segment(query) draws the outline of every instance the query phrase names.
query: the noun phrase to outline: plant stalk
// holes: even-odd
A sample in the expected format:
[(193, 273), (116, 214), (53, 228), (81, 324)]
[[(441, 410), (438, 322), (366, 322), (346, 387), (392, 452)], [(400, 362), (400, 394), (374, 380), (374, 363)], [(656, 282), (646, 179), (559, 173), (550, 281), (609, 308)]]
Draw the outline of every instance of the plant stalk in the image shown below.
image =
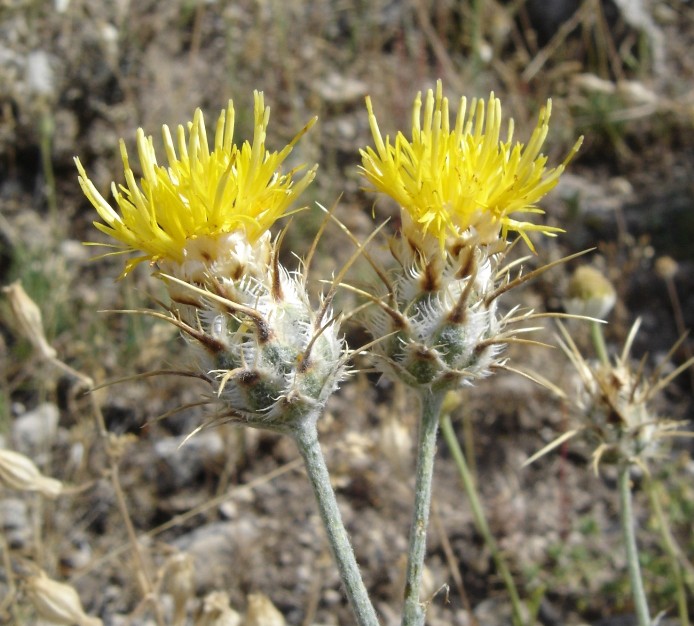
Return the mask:
[(420, 393), (421, 407), (421, 415), (416, 473), (414, 510), (411, 523), (402, 626), (420, 626), (424, 624), (426, 607), (419, 598), (426, 548), (426, 540), (430, 509), (434, 460), (436, 449), (436, 439), (441, 408), (445, 391), (424, 391)]
[(302, 420), (291, 428), (291, 433), (303, 458), (309, 480), (312, 486), (323, 524), (326, 531), (333, 555), (351, 606), (359, 626), (378, 626), (378, 619), (362, 579), (350, 541), (344, 526), (318, 439), (315, 417)]
[(55, 228), (57, 225), (58, 207), (57, 207), (56, 184), (51, 153), (51, 146), (55, 130), (55, 124), (54, 120), (49, 112), (45, 111), (41, 116), (40, 121), (40, 150), (42, 166), (45, 182), (45, 193), (51, 219)]
[(504, 582), (512, 604), (512, 618), (515, 626), (522, 626), (524, 622), (523, 617), (522, 604), (511, 573), (498, 546), (494, 537), (489, 528), (481, 502), (479, 498), (475, 482), (457, 438), (449, 415), (445, 414), (441, 419), (441, 425), (442, 433), (456, 464), (467, 495), (476, 525), (493, 557), (496, 567)]
[(651, 626), (652, 624), (640, 570), (634, 525), (632, 505), (632, 496), (630, 484), (630, 467), (628, 463), (622, 463), (619, 472), (618, 483), (620, 498), (620, 512), (622, 532), (626, 550), (628, 569), (637, 618), (638, 626)]
[(688, 614), (687, 600), (681, 565), (679, 561), (679, 556), (680, 550), (672, 534), (666, 517), (659, 499), (659, 486), (652, 477), (648, 477), (646, 484), (647, 492), (651, 503), (651, 507), (655, 514), (663, 545), (670, 561), (671, 573), (675, 585), (677, 602), (680, 621), (681, 626), (690, 626)]
[(602, 325), (596, 322), (590, 322), (590, 328), (592, 341), (598, 357), (600, 361), (603, 365), (609, 365), (609, 358), (603, 332)]

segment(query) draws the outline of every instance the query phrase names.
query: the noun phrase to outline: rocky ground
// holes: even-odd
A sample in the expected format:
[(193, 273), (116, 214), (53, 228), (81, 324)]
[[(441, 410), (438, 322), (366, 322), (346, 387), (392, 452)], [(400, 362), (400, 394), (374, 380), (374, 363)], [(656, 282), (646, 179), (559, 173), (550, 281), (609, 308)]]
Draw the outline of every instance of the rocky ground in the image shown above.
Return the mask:
[[(80, 243), (104, 240), (90, 224), (96, 215), (79, 190), (72, 156), (79, 155), (99, 189), (121, 179), (119, 137), (132, 149), (137, 126), (157, 136), (161, 124), (182, 124), (201, 106), (210, 122), (231, 96), (236, 104), (240, 139), (251, 131), (252, 89), (263, 90), (272, 110), (269, 145), (279, 149), (315, 114), (320, 122), (296, 148), (296, 161), (320, 163), (319, 175), (304, 200), (337, 207), (336, 214), (362, 241), (395, 208), (382, 201), (376, 205), (357, 174), (358, 150), (371, 142), (363, 99), (370, 93), (384, 133), (408, 128), (413, 95), (440, 77), (451, 100), (496, 92), (522, 140), (528, 137), (541, 104), (553, 97), (553, 120), (546, 150), (557, 164), (580, 133), (586, 142), (559, 186), (544, 202), (548, 222), (568, 231), (557, 239), (541, 241), (531, 267), (595, 245), (584, 259), (612, 279), (619, 298), (606, 332), (609, 347), (618, 352), (634, 319), (643, 318), (633, 354), (652, 370), (680, 334), (671, 293), (677, 292), (684, 327), (694, 326), (694, 57), (694, 9), (685, 1), (479, 3), (478, 23), (468, 3), (415, 1), (232, 2), (48, 2), (17, 0), (0, 4), (0, 283), (20, 281), (42, 310), (47, 335), (60, 360), (100, 384), (158, 369), (185, 369), (191, 354), (172, 327), (154, 319), (97, 311), (157, 307), (155, 299), (165, 297), (145, 266), (120, 283), (121, 261)], [(205, 420), (204, 385), (191, 379), (159, 375), (107, 386), (85, 398), (79, 378), (45, 361), (21, 338), (5, 300), (0, 309), (0, 441), (71, 487), (55, 501), (0, 486), (0, 624), (37, 624), (25, 580), (39, 568), (76, 588), (87, 612), (112, 625), (157, 623), (141, 589), (149, 583), (167, 624), (198, 624), (207, 594), (224, 590), (232, 607), (243, 614), (260, 592), (270, 598), (288, 624), (352, 624), (310, 492), (291, 440), (223, 425), (181, 442)], [(501, 373), (466, 390), (452, 418), (475, 470), (492, 529), (507, 556), (523, 598), (535, 598), (539, 624), (634, 624), (619, 533), (614, 470), (607, 465), (597, 478), (589, 469), (591, 448), (576, 440), (523, 469), (524, 460), (573, 424), (575, 408), (522, 377)], [(416, 407), (406, 391), (369, 374), (367, 361), (356, 361), (357, 372), (331, 401), (321, 424), (322, 439), (348, 530), (384, 624), (398, 624), (412, 490)], [(429, 624), (509, 624), (507, 594), (474, 522), (449, 450), (441, 442), (436, 469), (433, 517), (428, 549)], [(691, 445), (679, 439), (651, 469), (664, 485), (662, 503), (684, 555), (694, 555)], [(636, 476), (637, 519), (647, 585), (654, 611), (677, 617), (672, 577), (641, 482)], [(553, 270), (504, 301), (550, 311), (561, 310), (571, 265)], [(566, 390), (573, 386), (572, 368), (560, 350), (517, 348), (509, 352), (513, 363), (538, 372)], [(337, 272), (354, 250), (337, 228), (324, 235), (312, 270), (315, 284)], [(692, 379), (686, 372), (657, 399), (657, 412), (678, 419), (692, 419)], [(297, 215), (284, 243), (287, 263), (307, 249), (322, 217), (318, 209)], [(176, 571), (191, 572), (193, 583), (177, 623), (176, 584)], [(131, 550), (114, 477), (142, 548), (139, 563)], [(678, 262), (670, 284), (656, 269), (656, 262), (666, 256)], [(97, 433), (98, 412), (115, 439), (108, 444)], [(671, 357), (675, 366), (692, 353), (690, 339)], [(584, 353), (591, 354), (587, 332), (571, 329)], [(354, 348), (369, 339), (350, 326), (346, 336)], [(356, 265), (349, 280), (363, 282), (367, 268)], [(345, 292), (337, 304), (348, 311), (357, 303)], [(384, 238), (374, 246), (374, 256), (386, 258)], [(555, 344), (551, 322), (543, 339)]]

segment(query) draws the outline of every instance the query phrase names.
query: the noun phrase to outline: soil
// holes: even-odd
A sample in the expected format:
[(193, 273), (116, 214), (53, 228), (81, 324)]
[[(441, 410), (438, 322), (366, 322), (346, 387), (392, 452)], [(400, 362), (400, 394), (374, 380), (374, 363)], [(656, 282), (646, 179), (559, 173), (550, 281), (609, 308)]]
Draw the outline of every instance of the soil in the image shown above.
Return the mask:
[[(412, 97), (441, 77), (449, 98), (480, 96), (496, 91), (521, 140), (528, 139), (541, 104), (553, 97), (553, 119), (546, 148), (551, 164), (559, 162), (580, 133), (585, 144), (557, 188), (542, 202), (547, 222), (567, 230), (559, 238), (540, 241), (528, 269), (590, 247), (596, 250), (508, 294), (503, 307), (521, 305), (541, 311), (561, 311), (569, 275), (580, 262), (593, 264), (614, 283), (619, 298), (605, 333), (610, 350), (617, 355), (635, 318), (643, 319), (632, 354), (650, 372), (665, 358), (664, 373), (687, 360), (694, 346), (689, 338), (669, 354), (682, 329), (694, 327), (694, 57), (694, 10), (687, 1), (633, 1), (631, 14), (620, 2), (553, 2), (555, 22), (525, 3), (481, 3), (478, 37), (468, 3), (322, 0), (101, 3), (15, 0), (0, 5), (0, 284), (20, 280), (42, 310), (46, 333), (60, 360), (103, 386), (87, 397), (78, 378), (42, 360), (21, 337), (5, 301), (0, 309), (0, 443), (30, 456), (43, 472), (71, 485), (55, 502), (0, 486), (1, 553), (0, 624), (39, 624), (26, 592), (26, 577), (40, 569), (76, 588), (86, 611), (112, 626), (156, 624), (151, 604), (143, 601), (141, 575), (147, 571), (167, 624), (176, 624), (175, 556), (184, 554), (193, 571), (182, 624), (199, 624), (203, 597), (222, 590), (239, 614), (247, 610), (249, 593), (268, 595), (288, 624), (353, 624), (295, 445), (285, 437), (224, 424), (185, 438), (209, 417), (203, 382), (170, 374), (113, 382), (146, 371), (191, 369), (191, 350), (170, 325), (149, 317), (108, 312), (120, 309), (156, 308), (167, 296), (145, 265), (121, 282), (122, 260), (80, 243), (106, 240), (91, 226), (96, 215), (78, 186), (73, 156), (79, 156), (95, 184), (106, 196), (111, 180), (122, 182), (119, 137), (134, 155), (135, 129), (141, 127), (158, 140), (159, 127), (184, 123), (201, 106), (209, 126), (230, 97), (235, 102), (239, 140), (252, 132), (252, 90), (262, 90), (272, 110), (268, 145), (280, 149), (315, 114), (320, 121), (292, 153), (296, 163), (320, 163), (318, 178), (304, 198), (310, 209), (296, 216), (284, 242), (284, 261), (291, 266), (308, 249), (323, 216), (314, 204), (337, 205), (336, 216), (362, 241), (397, 208), (365, 191), (357, 170), (360, 148), (372, 144), (363, 98), (369, 93), (384, 134), (409, 128)], [(491, 529), (507, 558), (522, 597), (536, 599), (538, 624), (635, 624), (619, 528), (615, 468), (605, 464), (597, 477), (590, 468), (592, 448), (578, 437), (525, 468), (527, 458), (576, 423), (576, 407), (521, 376), (503, 372), (465, 389), (452, 420), (475, 473)], [(399, 623), (413, 484), (418, 405), (405, 389), (377, 377), (366, 358), (356, 358), (353, 374), (329, 402), (319, 430), (345, 522), (383, 625)], [(428, 623), (432, 625), (511, 624), (508, 594), (474, 520), (449, 448), (440, 440), (427, 557)], [(694, 554), (691, 444), (675, 438), (652, 466), (674, 537), (688, 559)], [(652, 609), (678, 623), (673, 578), (640, 474), (633, 475), (638, 536)], [(576, 383), (575, 372), (561, 350), (514, 346), (508, 363), (538, 373), (569, 392)], [(322, 237), (311, 273), (316, 294), (353, 254), (353, 244), (335, 226)], [(653, 403), (657, 414), (687, 421), (694, 415), (691, 370), (678, 377)], [(118, 478), (144, 563), (133, 556), (108, 458), (118, 458)], [(667, 255), (678, 263), (671, 285), (656, 270), (656, 261)], [(593, 355), (587, 328), (577, 325), (570, 330), (584, 355)], [(344, 330), (354, 349), (370, 339), (354, 324)], [(339, 295), (338, 308), (350, 312), (359, 302), (348, 291)], [(93, 406), (102, 413), (112, 441), (99, 437)], [(352, 268), (349, 281), (362, 285), (368, 270), (365, 262)], [(548, 320), (538, 339), (556, 345), (556, 327)], [(373, 247), (373, 256), (387, 263), (385, 235)], [(694, 615), (694, 591), (689, 587), (688, 604)]]

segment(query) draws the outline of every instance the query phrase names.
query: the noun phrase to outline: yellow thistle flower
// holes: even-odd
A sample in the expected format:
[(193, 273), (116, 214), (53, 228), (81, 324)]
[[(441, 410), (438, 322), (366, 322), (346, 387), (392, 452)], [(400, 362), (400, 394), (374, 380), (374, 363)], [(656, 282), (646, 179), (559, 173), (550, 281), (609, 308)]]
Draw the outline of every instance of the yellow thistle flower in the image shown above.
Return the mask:
[(474, 99), (468, 113), (466, 97), (461, 98), (455, 128), (450, 128), (448, 99), (442, 96), (442, 83), (438, 80), (435, 97), (431, 89), (427, 92), (423, 114), (421, 91), (414, 100), (411, 141), (399, 131), (393, 144), (388, 136), (383, 140), (368, 96), (366, 102), (375, 148), (362, 149), (362, 173), (376, 190), (392, 197), (403, 208), (403, 235), (426, 250), (425, 241), (434, 238), (445, 249), (447, 239), (473, 235), (478, 243), (487, 244), (506, 237), (509, 231), (516, 231), (533, 250), (527, 232), (538, 231), (546, 235), (554, 235), (562, 229), (517, 220), (516, 216), (526, 213), (544, 213), (535, 203), (555, 186), (565, 167), (580, 147), (581, 137), (560, 166), (546, 170), (547, 157), (540, 152), (547, 134), (552, 100), (541, 110), (537, 125), (527, 145), (512, 143), (514, 124), (510, 119), (505, 143), (500, 140), (501, 104), (492, 92), (487, 102)]
[(214, 239), (230, 233), (240, 233), (250, 245), (259, 240), (314, 179), (317, 165), (310, 169), (295, 183), (292, 178), (303, 166), (281, 175), (280, 167), (298, 140), (316, 122), (314, 117), (281, 152), (269, 152), (264, 145), (271, 108), (265, 107), (262, 91), (254, 93), (254, 135), (252, 144), (246, 141), (239, 147), (233, 143), (234, 109), (231, 99), (217, 121), (213, 150), (209, 149), (202, 111), (198, 109), (188, 127), (188, 140), (183, 126), (178, 127), (176, 137), (178, 155), (171, 133), (165, 124), (162, 129), (168, 167), (158, 165), (152, 137), (146, 137), (142, 129), (137, 130), (137, 148), (143, 175), (139, 186), (131, 168), (124, 142), (120, 144), (127, 186), (112, 184), (112, 192), (119, 211), (115, 210), (102, 196), (88, 177), (79, 159), (75, 159), (82, 189), (105, 223), (94, 222), (97, 228), (119, 242), (124, 252), (139, 251), (145, 253), (128, 261), (123, 276), (142, 261), (168, 261), (179, 264), (184, 262), (188, 243), (199, 238)]

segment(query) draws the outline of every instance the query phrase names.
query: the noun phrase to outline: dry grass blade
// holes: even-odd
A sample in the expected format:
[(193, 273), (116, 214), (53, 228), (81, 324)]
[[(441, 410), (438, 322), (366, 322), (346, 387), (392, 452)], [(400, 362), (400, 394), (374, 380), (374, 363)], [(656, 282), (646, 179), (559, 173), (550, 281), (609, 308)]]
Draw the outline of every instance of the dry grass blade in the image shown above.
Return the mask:
[[(186, 512), (175, 516), (166, 522), (140, 535), (137, 540), (152, 539), (160, 535), (170, 529), (184, 524), (200, 514), (216, 507), (239, 494), (250, 492), (259, 487), (287, 473), (303, 467), (303, 459), (297, 458), (242, 485), (237, 486), (225, 493), (210, 499)], [(88, 566), (82, 569), (72, 577), (73, 583), (77, 581), (102, 567), (106, 563), (121, 556), (131, 548), (131, 544), (123, 544), (113, 549), (106, 554), (90, 562)]]
[(543, 67), (552, 57), (578, 25), (587, 18), (594, 9), (593, 0), (585, 0), (581, 6), (576, 10), (572, 17), (562, 23), (550, 41), (539, 51), (528, 65), (522, 74), (522, 80), (526, 82), (530, 81), (540, 72)]
[(537, 277), (556, 266), (563, 264), (580, 257), (594, 250), (596, 248), (590, 248), (583, 251), (566, 256), (554, 261), (534, 270), (523, 276), (520, 276), (502, 285), (485, 298), (485, 302), (488, 306), (494, 300), (511, 289), (516, 287)]

